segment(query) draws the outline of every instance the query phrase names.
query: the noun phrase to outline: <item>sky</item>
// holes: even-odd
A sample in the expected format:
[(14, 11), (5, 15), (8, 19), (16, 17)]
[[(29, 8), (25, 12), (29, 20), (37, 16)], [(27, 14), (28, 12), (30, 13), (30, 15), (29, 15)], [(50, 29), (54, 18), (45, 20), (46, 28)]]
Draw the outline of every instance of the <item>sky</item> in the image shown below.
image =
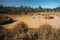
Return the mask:
[(21, 5), (24, 5), (34, 7), (34, 8), (39, 6), (39, 5), (43, 7), (44, 8), (54, 8), (58, 6), (60, 6), (60, 0), (0, 0), (0, 5), (9, 6), (17, 6), (17, 7)]

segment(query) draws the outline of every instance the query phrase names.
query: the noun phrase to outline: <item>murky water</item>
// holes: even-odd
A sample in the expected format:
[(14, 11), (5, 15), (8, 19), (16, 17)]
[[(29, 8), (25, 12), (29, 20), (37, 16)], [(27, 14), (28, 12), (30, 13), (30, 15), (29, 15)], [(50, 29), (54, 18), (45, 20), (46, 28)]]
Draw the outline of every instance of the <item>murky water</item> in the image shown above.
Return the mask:
[(15, 22), (10, 24), (2, 25), (5, 27), (11, 29), (9, 28), (14, 28), (14, 25), (15, 27), (18, 23), (23, 22), (25, 22), (28, 26), (30, 28), (39, 28), (41, 25), (46, 24), (52, 25), (53, 27), (60, 28), (60, 17), (52, 15), (54, 16), (54, 19), (45, 19), (44, 16), (40, 15), (22, 15), (24, 16), (18, 15), (8, 15), (11, 16), (14, 20), (18, 20)]

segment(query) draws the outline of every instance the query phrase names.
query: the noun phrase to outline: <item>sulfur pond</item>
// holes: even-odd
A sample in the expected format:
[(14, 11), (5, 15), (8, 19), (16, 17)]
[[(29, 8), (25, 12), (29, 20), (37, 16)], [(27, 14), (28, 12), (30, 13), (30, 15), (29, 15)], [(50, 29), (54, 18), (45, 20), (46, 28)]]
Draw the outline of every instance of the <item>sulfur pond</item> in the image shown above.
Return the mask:
[(46, 16), (40, 15), (26, 15), (14, 14), (6, 14), (11, 17), (15, 20), (16, 20), (16, 22), (4, 25), (3, 26), (9, 29), (14, 28), (18, 23), (23, 22), (27, 24), (29, 28), (38, 28), (42, 25), (44, 24), (48, 24), (56, 28), (60, 28), (60, 17), (55, 15), (52, 15), (53, 18), (51, 19), (47, 18), (43, 18)]

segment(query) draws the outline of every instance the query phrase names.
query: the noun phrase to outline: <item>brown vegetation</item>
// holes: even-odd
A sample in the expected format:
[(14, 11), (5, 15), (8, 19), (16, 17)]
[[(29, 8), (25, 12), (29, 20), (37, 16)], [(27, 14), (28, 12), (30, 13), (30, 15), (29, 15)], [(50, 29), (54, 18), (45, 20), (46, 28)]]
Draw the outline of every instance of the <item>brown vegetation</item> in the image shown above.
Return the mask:
[(6, 15), (1, 15), (0, 13), (0, 25), (8, 24), (14, 22), (14, 20), (10, 17)]
[(22, 23), (17, 24), (15, 28), (11, 29), (11, 30), (3, 28), (4, 27), (0, 26), (0, 30), (3, 30), (1, 31), (3, 32), (0, 31), (0, 40), (60, 40), (60, 29), (53, 28), (52, 26), (47, 24), (40, 26), (40, 28), (38, 29), (32, 29), (28, 28), (28, 27), (24, 22), (20, 22)]

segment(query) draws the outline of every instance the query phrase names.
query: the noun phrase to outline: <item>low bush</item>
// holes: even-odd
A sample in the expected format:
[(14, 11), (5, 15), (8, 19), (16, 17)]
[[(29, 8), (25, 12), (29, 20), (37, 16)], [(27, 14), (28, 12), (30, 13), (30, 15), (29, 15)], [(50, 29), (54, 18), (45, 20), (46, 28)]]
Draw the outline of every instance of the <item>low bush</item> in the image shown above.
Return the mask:
[(32, 29), (28, 28), (28, 26), (23, 22), (19, 23), (15, 26), (16, 27), (10, 30), (8, 29), (3, 28), (5, 27), (0, 26), (0, 40), (60, 40), (60, 29), (53, 28), (52, 26), (47, 24), (40, 26), (40, 28), (38, 29)]
[(0, 25), (8, 24), (14, 22), (14, 21), (11, 17), (4, 15), (2, 15), (4, 16), (0, 15)]

